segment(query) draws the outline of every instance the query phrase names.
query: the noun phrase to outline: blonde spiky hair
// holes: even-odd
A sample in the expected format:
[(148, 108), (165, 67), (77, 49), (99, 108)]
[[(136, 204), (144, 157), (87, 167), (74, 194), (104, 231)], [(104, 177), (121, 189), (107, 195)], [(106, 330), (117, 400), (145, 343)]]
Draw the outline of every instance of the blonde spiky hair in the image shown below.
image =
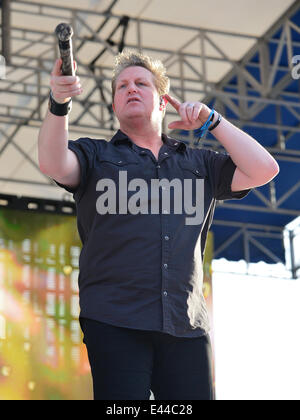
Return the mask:
[(116, 81), (121, 72), (128, 67), (134, 66), (138, 66), (143, 67), (150, 71), (153, 74), (156, 87), (158, 92), (160, 96), (167, 94), (169, 92), (170, 82), (168, 77), (166, 74), (166, 68), (160, 60), (155, 60), (148, 56), (133, 50), (125, 50), (118, 54), (115, 59), (115, 64), (113, 72), (112, 83), (112, 97), (114, 101), (115, 90), (116, 88)]

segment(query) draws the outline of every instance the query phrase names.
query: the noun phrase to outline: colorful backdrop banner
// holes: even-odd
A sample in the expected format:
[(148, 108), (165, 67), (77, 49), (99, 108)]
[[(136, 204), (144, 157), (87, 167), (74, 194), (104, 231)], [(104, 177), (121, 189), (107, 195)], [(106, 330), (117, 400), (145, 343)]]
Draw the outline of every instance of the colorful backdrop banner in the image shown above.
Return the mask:
[(85, 346), (82, 342), (82, 337), (78, 319), (79, 312), (78, 295), (78, 263), (81, 245), (77, 230), (75, 217), (6, 209), (0, 209), (0, 400), (65, 400), (92, 399), (92, 393), (90, 371)]
[[(78, 319), (79, 313), (78, 284), (78, 266), (81, 244), (78, 234), (75, 216), (42, 213), (1, 208), (0, 213), (0, 400), (92, 400), (92, 384), (89, 365), (85, 346), (82, 342), (82, 335)], [(205, 251), (204, 264), (204, 292), (212, 325), (212, 290), (211, 267), (213, 251), (213, 237), (209, 232)]]

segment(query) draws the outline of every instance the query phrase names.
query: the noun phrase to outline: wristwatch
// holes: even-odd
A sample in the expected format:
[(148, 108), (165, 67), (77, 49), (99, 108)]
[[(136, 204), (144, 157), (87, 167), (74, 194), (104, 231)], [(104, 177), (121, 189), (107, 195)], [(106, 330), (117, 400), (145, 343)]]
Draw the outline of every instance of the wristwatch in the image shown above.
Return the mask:
[(55, 101), (52, 94), (52, 91), (50, 91), (48, 106), (49, 109), (51, 113), (57, 116), (63, 116), (68, 115), (72, 108), (72, 100), (71, 98), (68, 102), (61, 104)]

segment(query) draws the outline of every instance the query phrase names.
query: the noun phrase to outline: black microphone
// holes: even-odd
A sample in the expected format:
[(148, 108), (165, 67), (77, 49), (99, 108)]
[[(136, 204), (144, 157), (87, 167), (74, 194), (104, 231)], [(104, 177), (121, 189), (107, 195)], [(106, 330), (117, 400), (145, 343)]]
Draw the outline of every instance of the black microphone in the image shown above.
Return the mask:
[(56, 36), (57, 34), (59, 48), (62, 61), (62, 75), (70, 75), (74, 76), (75, 74), (73, 62), (73, 53), (72, 42), (73, 30), (71, 25), (64, 23), (60, 23), (55, 30)]

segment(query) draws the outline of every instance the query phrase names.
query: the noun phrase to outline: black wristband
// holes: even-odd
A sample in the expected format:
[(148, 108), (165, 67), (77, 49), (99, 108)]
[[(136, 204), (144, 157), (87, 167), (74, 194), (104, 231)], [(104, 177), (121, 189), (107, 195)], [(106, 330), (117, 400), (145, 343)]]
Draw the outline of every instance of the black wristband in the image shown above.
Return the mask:
[(210, 127), (209, 126), (208, 130), (211, 131), (217, 127), (220, 123), (222, 119), (222, 116), (219, 112), (218, 114), (218, 118), (216, 122)]
[(55, 101), (52, 94), (52, 91), (50, 91), (48, 107), (51, 113), (57, 116), (63, 116), (67, 115), (71, 111), (72, 105), (72, 100), (71, 98), (68, 102), (61, 104)]

